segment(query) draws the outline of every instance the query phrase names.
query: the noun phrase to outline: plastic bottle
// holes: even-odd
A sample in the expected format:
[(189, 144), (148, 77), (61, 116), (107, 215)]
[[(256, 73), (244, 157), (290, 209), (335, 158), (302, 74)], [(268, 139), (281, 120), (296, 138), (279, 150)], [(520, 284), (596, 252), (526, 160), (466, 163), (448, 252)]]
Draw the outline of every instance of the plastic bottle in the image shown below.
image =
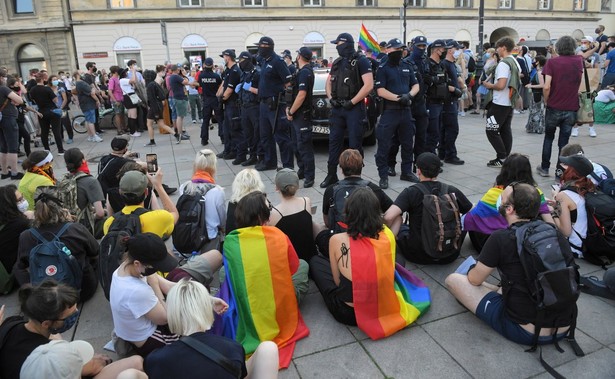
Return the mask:
[(196, 259), (196, 257), (200, 254), (196, 251), (193, 251), (189, 259), (188, 260), (188, 261), (192, 261)]

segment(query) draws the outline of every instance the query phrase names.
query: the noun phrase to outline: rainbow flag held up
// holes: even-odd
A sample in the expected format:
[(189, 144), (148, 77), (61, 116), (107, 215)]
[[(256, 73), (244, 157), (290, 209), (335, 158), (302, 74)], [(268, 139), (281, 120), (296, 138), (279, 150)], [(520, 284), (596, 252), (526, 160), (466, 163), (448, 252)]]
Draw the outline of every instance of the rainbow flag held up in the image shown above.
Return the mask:
[(367, 54), (367, 50), (372, 50), (372, 57), (380, 53), (380, 48), (379, 44), (369, 32), (363, 23), (361, 27), (358, 43)]
[(226, 236), (224, 247), (224, 264), (226, 272), (226, 279), (222, 286), (219, 296), (229, 304), (229, 309), (222, 317), (222, 334), (237, 341), (244, 347), (246, 354), (251, 355), (262, 341), (274, 341), (279, 347), (279, 368), (288, 368), (292, 357), (296, 341), (309, 335), (309, 330), (301, 317), (292, 281), (289, 254), (295, 253), (285, 234), (275, 227), (263, 226), (237, 229)]
[(354, 308), (358, 327), (372, 339), (377, 340), (391, 335), (411, 324), (419, 317), (428, 310), (431, 302), (429, 289), (418, 277), (403, 267), (395, 263), (395, 237), (389, 228), (385, 226), (378, 239), (366, 238), (350, 239), (350, 250), (352, 254), (352, 280)]

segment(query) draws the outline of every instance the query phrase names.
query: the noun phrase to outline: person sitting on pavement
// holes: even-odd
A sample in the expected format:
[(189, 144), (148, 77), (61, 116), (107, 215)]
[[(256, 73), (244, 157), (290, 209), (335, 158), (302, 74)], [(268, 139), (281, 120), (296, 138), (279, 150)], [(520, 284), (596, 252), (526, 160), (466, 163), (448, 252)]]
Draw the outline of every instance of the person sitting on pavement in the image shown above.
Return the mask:
[[(519, 257), (515, 227), (525, 224), (538, 216), (540, 204), (540, 196), (534, 185), (522, 183), (507, 186), (502, 193), (502, 202), (498, 211), (503, 214), (509, 224), (508, 228), (494, 231), (485, 244), (475, 265), (470, 267), (466, 274), (456, 273), (450, 274), (444, 282), (452, 295), (468, 309), (497, 332), (513, 342), (526, 345), (533, 345), (535, 326), (537, 320), (536, 305), (527, 286), (526, 275)], [(548, 327), (541, 328), (538, 344), (552, 343), (554, 339), (559, 340), (565, 336), (570, 327), (564, 326), (557, 329)], [(485, 281), (496, 268), (502, 277), (507, 279), (501, 281), (503, 287), (496, 286)], [(572, 261), (570, 250), (562, 234), (558, 232), (560, 248), (565, 257)], [(548, 322), (558, 315), (545, 314), (544, 322)]]
[(24, 176), (20, 181), (18, 185), (19, 190), (29, 205), (28, 210), (34, 210), (34, 194), (38, 187), (47, 186), (55, 186), (56, 180), (53, 170), (53, 156), (51, 152), (47, 150), (33, 151), (22, 164), (22, 166), (25, 172)]
[[(119, 187), (110, 188), (106, 197), (106, 206), (107, 214), (111, 215), (125, 207), (125, 202), (123, 197), (120, 193)], [(145, 165), (136, 161), (128, 160), (117, 174), (118, 184), (124, 174), (130, 171), (139, 171), (146, 175), (148, 174)], [(147, 189), (148, 189), (147, 194), (144, 200), (144, 208), (151, 210), (161, 209), (159, 202), (151, 184), (148, 184)]]
[(342, 196), (336, 196), (342, 189), (346, 189), (346, 192), (351, 192), (351, 190), (362, 186), (370, 188), (379, 200), (380, 208), (383, 213), (393, 204), (391, 198), (376, 184), (366, 180), (361, 177), (362, 169), (364, 165), (362, 155), (358, 150), (352, 149), (345, 149), (339, 157), (339, 165), (345, 178), (328, 186), (324, 192), (322, 205), (324, 223), (327, 229), (315, 234), (315, 238), (316, 244), (321, 254), (325, 257), (329, 257), (329, 241), (332, 235), (343, 231), (343, 216), (341, 211), (343, 208), (344, 204), (336, 204), (336, 198), (348, 197), (342, 193), (339, 193)]
[[(492, 188), (486, 192), (476, 206), (462, 217), (463, 229), (468, 232), (473, 245), (477, 252), (480, 252), (490, 234), (497, 230), (504, 229), (508, 227), (506, 219), (498, 213), (498, 204), (501, 200), (500, 196), (503, 190), (512, 183), (521, 182), (537, 186), (532, 174), (532, 168), (528, 157), (517, 153), (513, 153), (505, 160)], [(537, 188), (541, 197), (541, 203), (539, 214), (544, 221), (553, 223), (548, 206), (543, 193), (539, 188)]]
[(264, 193), (257, 191), (247, 195), (240, 200), (235, 211), (235, 217), (238, 228), (227, 234), (224, 244), (224, 255), (226, 278), (220, 290), (220, 297), (227, 302), (233, 311), (223, 315), (224, 335), (242, 344), (247, 354), (252, 354), (256, 348), (256, 341), (274, 341), (280, 348), (280, 368), (286, 368), (290, 363), (296, 341), (307, 336), (309, 332), (303, 321), (298, 305), (309, 289), (308, 274), (309, 268), (307, 262), (299, 259), (293, 246), (288, 237), (279, 229), (268, 224), (272, 207)]
[[(609, 168), (602, 164), (598, 163), (592, 161), (588, 159), (591, 163), (593, 167), (593, 172), (586, 176), (593, 182), (595, 186), (598, 186), (602, 180), (609, 178), (612, 174)], [(565, 157), (577, 155), (585, 156), (584, 150), (580, 144), (569, 144), (563, 147), (560, 154)]]
[[(420, 182), (405, 189), (401, 192), (393, 204), (389, 207), (384, 215), (384, 219), (386, 223), (396, 235), (399, 233), (402, 222), (402, 214), (408, 211), (409, 239), (409, 250), (402, 250), (404, 257), (410, 261), (420, 264), (447, 264), (453, 261), (458, 257), (459, 253), (453, 254), (445, 258), (437, 259), (428, 255), (424, 250), (421, 234), (424, 195), (419, 186), (423, 186), (432, 194), (442, 194), (444, 184), (437, 179), (442, 164), (438, 156), (429, 152), (424, 152), (416, 159), (417, 172)], [(472, 204), (462, 192), (454, 186), (448, 185), (448, 193), (456, 198), (460, 213), (464, 214), (470, 211)], [(459, 245), (463, 242), (463, 235)]]
[(604, 273), (603, 279), (601, 280), (594, 276), (582, 276), (580, 279), (580, 290), (585, 293), (595, 296), (606, 298), (611, 300), (615, 300), (615, 268), (611, 268), (607, 269)]
[[(394, 287), (399, 284), (395, 278), (395, 237), (389, 228), (384, 225), (378, 199), (370, 189), (363, 187), (357, 189), (348, 197), (344, 206), (347, 228), (346, 233), (337, 233), (330, 238), (329, 259), (320, 255), (314, 256), (310, 261), (310, 272), (322, 296), (329, 311), (337, 321), (347, 325), (357, 325), (373, 339), (389, 336), (410, 324), (429, 306), (413, 305), (414, 301), (429, 300), (429, 292), (424, 284), (407, 288), (412, 299), (404, 299)], [(412, 275), (399, 265), (398, 269)]]
[(214, 322), (214, 312), (220, 314), (227, 311), (228, 305), (220, 299), (211, 296), (207, 289), (199, 283), (192, 281), (182, 280), (169, 291), (167, 298), (167, 309), (169, 329), (176, 334), (203, 344), (221, 354), (230, 362), (237, 375), (232, 375), (222, 366), (192, 348), (188, 343), (181, 340), (170, 344), (153, 352), (145, 359), (144, 368), (150, 379), (163, 379), (177, 377), (188, 379), (202, 378), (204, 372), (211, 378), (225, 379), (250, 377), (273, 379), (278, 377), (278, 346), (271, 341), (261, 342), (248, 360), (242, 345), (228, 338), (208, 333)]
[(32, 211), (27, 211), (28, 206), (27, 202), (14, 184), (0, 187), (0, 214), (0, 295), (7, 294), (12, 290), (14, 282), (14, 278), (11, 274), (18, 255), (19, 239), (22, 232), (30, 228), (30, 220), (24, 213)]
[[(19, 376), (22, 369), (28, 370), (26, 362), (30, 354), (38, 347), (52, 343), (59, 343), (49, 341), (62, 339), (61, 334), (71, 329), (77, 323), (80, 313), (76, 306), (79, 301), (79, 293), (71, 287), (51, 280), (47, 280), (36, 286), (27, 286), (20, 289), (19, 294), (20, 309), (23, 316), (15, 316), (7, 318), (0, 327), (1, 331), (6, 333), (0, 354), (0, 375), (5, 379), (32, 378), (36, 377), (47, 378), (66, 378), (66, 376), (50, 376), (39, 370), (35, 376), (27, 375)], [(93, 354), (91, 358), (80, 370), (81, 376), (98, 378), (116, 378), (119, 373), (130, 368), (142, 370), (143, 360), (139, 355), (112, 362), (110, 357), (100, 354)], [(68, 358), (63, 356), (61, 362)]]
[(608, 86), (604, 89), (599, 91), (595, 99), (594, 106), (593, 104), (594, 109), (595, 123), (602, 124), (615, 124), (615, 86)]
[[(269, 221), (269, 225), (275, 226), (284, 232), (289, 238), (296, 250), (299, 257), (307, 262), (317, 253), (314, 236), (323, 228), (313, 222), (311, 212), (311, 200), (307, 197), (299, 197), (295, 195), (299, 187), (299, 179), (298, 174), (293, 170), (288, 168), (284, 168), (276, 173), (275, 180), (276, 189), (282, 196), (281, 202), (273, 207)], [(312, 229), (312, 233), (307, 232)]]
[(199, 194), (205, 197), (205, 221), (209, 242), (205, 243), (201, 249), (201, 252), (208, 251), (214, 249), (220, 249), (220, 244), (224, 235), (224, 228), (226, 221), (226, 213), (224, 189), (215, 183), (215, 176), (217, 168), (217, 158), (214, 152), (208, 149), (202, 149), (196, 153), (195, 159), (193, 165), (193, 174), (191, 179), (180, 186), (179, 193), (192, 195)]
[(257, 170), (248, 168), (240, 171), (234, 178), (231, 189), (231, 196), (228, 203), (227, 209), (225, 230), (227, 234), (236, 229), (235, 214), (235, 210), (239, 201), (248, 194), (257, 191), (264, 192), (265, 186), (258, 171)]
[(105, 211), (103, 207), (104, 195), (100, 183), (94, 177), (90, 175), (88, 164), (82, 151), (77, 148), (67, 149), (64, 155), (64, 159), (68, 173), (80, 179), (76, 180), (77, 190), (77, 203), (80, 210), (84, 209), (90, 205), (93, 206), (95, 218), (101, 220), (105, 215)]

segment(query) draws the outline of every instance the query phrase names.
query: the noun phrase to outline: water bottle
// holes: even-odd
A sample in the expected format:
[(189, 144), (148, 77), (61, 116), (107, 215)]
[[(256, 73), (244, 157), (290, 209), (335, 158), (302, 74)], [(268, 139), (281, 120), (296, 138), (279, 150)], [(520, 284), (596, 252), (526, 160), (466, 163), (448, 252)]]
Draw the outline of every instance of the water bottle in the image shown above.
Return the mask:
[(188, 260), (188, 261), (192, 261), (196, 259), (199, 255), (200, 254), (196, 251), (193, 251), (189, 259)]

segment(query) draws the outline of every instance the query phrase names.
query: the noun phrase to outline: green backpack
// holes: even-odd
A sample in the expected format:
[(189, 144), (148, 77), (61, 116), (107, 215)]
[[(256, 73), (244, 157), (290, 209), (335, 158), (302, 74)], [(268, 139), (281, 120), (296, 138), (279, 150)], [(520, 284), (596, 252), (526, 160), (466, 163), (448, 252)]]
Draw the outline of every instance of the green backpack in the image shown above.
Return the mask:
[(77, 181), (80, 179), (91, 175), (81, 172), (77, 172), (76, 174), (66, 173), (57, 184), (58, 196), (62, 203), (64, 208), (68, 210), (74, 218), (74, 222), (82, 223), (90, 232), (94, 233), (94, 226), (95, 222), (94, 215), (94, 207), (90, 204), (86, 205), (83, 209), (80, 209), (78, 203), (78, 192)]

